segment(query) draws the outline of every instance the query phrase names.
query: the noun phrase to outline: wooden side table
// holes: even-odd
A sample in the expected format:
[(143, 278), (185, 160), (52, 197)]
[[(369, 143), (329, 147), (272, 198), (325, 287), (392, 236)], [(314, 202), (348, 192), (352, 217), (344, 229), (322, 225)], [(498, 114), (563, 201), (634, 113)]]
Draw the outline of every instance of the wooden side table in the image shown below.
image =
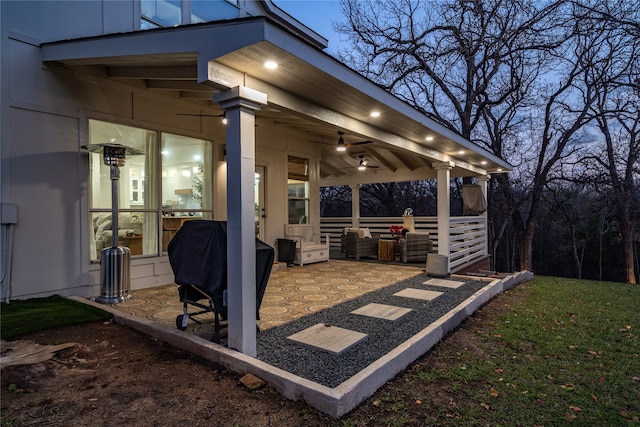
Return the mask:
[(396, 240), (382, 240), (382, 239), (378, 241), (378, 260), (383, 261), (395, 261), (395, 246)]
[(140, 234), (138, 235), (124, 236), (122, 239), (127, 247), (129, 247), (131, 255), (143, 255), (142, 242), (142, 235)]

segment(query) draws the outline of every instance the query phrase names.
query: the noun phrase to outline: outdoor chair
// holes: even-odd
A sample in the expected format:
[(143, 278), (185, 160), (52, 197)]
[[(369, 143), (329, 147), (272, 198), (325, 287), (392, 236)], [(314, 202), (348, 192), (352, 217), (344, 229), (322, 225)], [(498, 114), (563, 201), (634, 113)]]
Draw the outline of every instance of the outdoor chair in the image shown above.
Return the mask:
[(410, 261), (417, 261), (426, 262), (428, 253), (432, 248), (432, 242), (430, 239), (428, 232), (407, 232), (404, 237), (400, 240), (398, 245), (399, 247), (400, 258), (404, 264)]
[(357, 231), (348, 231), (343, 236), (345, 257), (353, 256), (357, 260), (364, 256), (372, 256), (377, 257), (378, 249), (378, 241), (380, 237), (380, 233), (370, 233), (371, 237), (364, 237), (364, 230), (359, 230)]

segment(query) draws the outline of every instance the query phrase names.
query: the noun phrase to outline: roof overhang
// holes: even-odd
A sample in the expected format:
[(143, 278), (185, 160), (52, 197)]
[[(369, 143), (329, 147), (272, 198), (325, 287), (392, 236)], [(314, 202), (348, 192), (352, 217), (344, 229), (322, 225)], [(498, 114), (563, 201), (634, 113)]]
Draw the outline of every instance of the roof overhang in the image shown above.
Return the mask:
[[(484, 175), (512, 170), (508, 163), (419, 112), (278, 23), (266, 17), (253, 17), (226, 21), (55, 42), (42, 45), (42, 61), (126, 82), (137, 82), (152, 90), (178, 91), (183, 98), (193, 100), (199, 107), (216, 108), (212, 101), (213, 93), (238, 86), (245, 86), (268, 94), (268, 106), (258, 113), (258, 118), (299, 130), (309, 136), (309, 140), (327, 144), (337, 141), (337, 130), (344, 131), (347, 142), (365, 139), (377, 143), (366, 146), (365, 153), (390, 174), (381, 173), (375, 181), (388, 180), (397, 169), (414, 169), (442, 162), (453, 162), (452, 176)], [(337, 158), (332, 146), (322, 148), (323, 175), (328, 183), (344, 179), (340, 162), (349, 165), (351, 159)], [(279, 63), (277, 70), (268, 70), (263, 65), (268, 59)], [(380, 117), (373, 118), (369, 115), (374, 110), (380, 112)]]

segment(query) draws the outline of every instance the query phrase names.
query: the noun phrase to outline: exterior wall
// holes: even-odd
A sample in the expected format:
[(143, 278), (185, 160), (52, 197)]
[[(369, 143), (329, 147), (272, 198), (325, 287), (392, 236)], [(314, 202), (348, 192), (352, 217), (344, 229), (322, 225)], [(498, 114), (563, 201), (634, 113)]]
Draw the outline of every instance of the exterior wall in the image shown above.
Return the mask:
[[(92, 118), (214, 141), (214, 205), (216, 220), (226, 217), (226, 181), (220, 149), (224, 142), (224, 129), (209, 118), (179, 117), (174, 113), (194, 108), (192, 103), (95, 77), (80, 76), (65, 70), (48, 67), (40, 61), (39, 43), (49, 41), (130, 30), (136, 27), (135, 3), (130, 1), (4, 2), (0, 4), (2, 56), (1, 74), (2, 112), (0, 153), (1, 157), (1, 201), (18, 205), (18, 220), (14, 229), (12, 253), (12, 298), (23, 298), (53, 294), (88, 296), (100, 294), (100, 265), (89, 261), (88, 179), (89, 175), (87, 155), (80, 147), (87, 144), (87, 119)], [(283, 130), (257, 128), (257, 164), (266, 166), (267, 194), (266, 242), (270, 244), (283, 235), (287, 215), (286, 158), (289, 153), (310, 158), (314, 177), (311, 188), (318, 190), (317, 175), (318, 161), (312, 145)], [(131, 265), (132, 289), (172, 283), (173, 275), (166, 256), (133, 258)], [(319, 228), (319, 201), (313, 201), (312, 208)]]

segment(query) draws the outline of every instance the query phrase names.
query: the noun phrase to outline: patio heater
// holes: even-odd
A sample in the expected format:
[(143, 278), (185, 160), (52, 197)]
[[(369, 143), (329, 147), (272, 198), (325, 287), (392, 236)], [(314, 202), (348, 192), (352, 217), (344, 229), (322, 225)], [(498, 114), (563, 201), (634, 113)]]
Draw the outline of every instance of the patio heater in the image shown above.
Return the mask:
[(119, 168), (125, 164), (125, 158), (126, 154), (136, 155), (143, 154), (144, 151), (114, 143), (107, 144), (92, 144), (81, 147), (90, 152), (103, 153), (103, 163), (110, 167), (110, 177), (112, 185), (112, 246), (101, 249), (101, 294), (94, 300), (100, 303), (107, 304), (117, 304), (130, 298), (130, 248), (118, 246), (118, 182), (120, 174)]

